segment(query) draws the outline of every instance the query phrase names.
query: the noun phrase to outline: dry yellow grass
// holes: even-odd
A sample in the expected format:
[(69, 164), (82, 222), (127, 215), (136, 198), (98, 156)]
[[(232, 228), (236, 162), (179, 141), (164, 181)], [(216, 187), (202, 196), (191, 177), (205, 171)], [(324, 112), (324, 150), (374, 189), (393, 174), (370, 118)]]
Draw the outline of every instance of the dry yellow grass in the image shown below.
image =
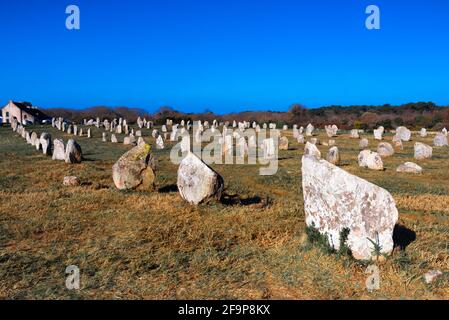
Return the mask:
[[(394, 168), (406, 161), (413, 161), (413, 142), (404, 143), (404, 150), (385, 160), (386, 172), (374, 172), (357, 167), (358, 141), (340, 135), (336, 140), (342, 155), (344, 169), (386, 188), (393, 194), (400, 212), (400, 222), (416, 233), (416, 239), (403, 251), (397, 249), (387, 261), (379, 266), (381, 273), (381, 289), (371, 293), (365, 289), (366, 265), (347, 257), (328, 253), (306, 240), (301, 183), (300, 159), (303, 148), (291, 139), (290, 150), (281, 152), (278, 172), (275, 176), (263, 177), (258, 175), (259, 166), (225, 165), (213, 166), (225, 177), (226, 191), (225, 201), (196, 207), (186, 205), (175, 189), (177, 167), (169, 162), (169, 150), (154, 150), (158, 161), (157, 184), (158, 192), (120, 192), (112, 185), (111, 166), (129, 147), (120, 144), (102, 143), (100, 133), (94, 130), (94, 139), (77, 138), (87, 159), (81, 165), (69, 165), (51, 160), (38, 152), (8, 128), (0, 128), (0, 298), (89, 299), (220, 299), (224, 298), (251, 299), (449, 299), (448, 263), (449, 233), (448, 199), (449, 195), (449, 148), (435, 148), (433, 159), (417, 162), (425, 168), (422, 175), (408, 175), (396, 173)], [(81, 273), (81, 291), (70, 291), (65, 288), (65, 267), (73, 264), (79, 266)], [(429, 286), (421, 278), (429, 269), (439, 269), (447, 273)], [(62, 178), (68, 175), (76, 175), (83, 181), (83, 186), (68, 188), (62, 187)], [(36, 127), (37, 132), (50, 131), (54, 137), (63, 137), (67, 142), (68, 136), (47, 127)], [(145, 129), (146, 140), (155, 143)], [(326, 153), (327, 147), (319, 146), (322, 153)], [(370, 137), (371, 148), (377, 145)], [(431, 137), (421, 140), (430, 144)], [(321, 141), (328, 140), (321, 134)]]

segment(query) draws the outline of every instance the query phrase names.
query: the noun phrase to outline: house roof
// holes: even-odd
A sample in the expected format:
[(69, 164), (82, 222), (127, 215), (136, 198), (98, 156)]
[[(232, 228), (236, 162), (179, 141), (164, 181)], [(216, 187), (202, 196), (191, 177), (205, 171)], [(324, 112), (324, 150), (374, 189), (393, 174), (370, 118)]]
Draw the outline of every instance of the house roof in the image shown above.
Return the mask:
[(46, 119), (50, 117), (48, 116), (41, 111), (35, 107), (33, 107), (31, 103), (23, 102), (13, 102), (15, 101), (11, 102), (20, 109), (25, 112), (31, 115), (35, 118), (40, 119)]

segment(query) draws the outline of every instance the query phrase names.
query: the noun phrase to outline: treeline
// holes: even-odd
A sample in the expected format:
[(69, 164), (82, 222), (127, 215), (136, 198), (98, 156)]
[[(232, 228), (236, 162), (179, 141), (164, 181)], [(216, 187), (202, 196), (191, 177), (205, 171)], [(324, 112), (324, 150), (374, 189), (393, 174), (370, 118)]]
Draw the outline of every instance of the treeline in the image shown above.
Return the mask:
[(168, 107), (163, 107), (151, 114), (142, 109), (122, 107), (113, 108), (102, 106), (79, 110), (64, 109), (60, 108), (45, 110), (48, 115), (54, 117), (61, 117), (79, 123), (86, 119), (110, 119), (123, 117), (132, 123), (140, 116), (159, 124), (165, 123), (166, 119), (172, 119), (176, 122), (183, 120), (199, 120), (211, 122), (215, 119), (219, 121), (245, 121), (263, 123), (273, 122), (279, 125), (286, 124), (290, 125), (295, 124), (305, 126), (309, 123), (319, 126), (330, 124), (335, 124), (342, 129), (358, 128), (367, 130), (375, 128), (381, 125), (388, 129), (392, 129), (404, 125), (411, 128), (419, 129), (423, 127), (439, 130), (445, 127), (449, 128), (449, 107), (438, 106), (431, 102), (419, 102), (417, 103), (410, 103), (398, 106), (388, 105), (376, 106), (368, 105), (346, 106), (333, 105), (314, 109), (308, 109), (301, 105), (297, 104), (292, 105), (288, 112), (258, 111), (248, 111), (219, 115), (209, 111), (195, 114), (183, 113)]

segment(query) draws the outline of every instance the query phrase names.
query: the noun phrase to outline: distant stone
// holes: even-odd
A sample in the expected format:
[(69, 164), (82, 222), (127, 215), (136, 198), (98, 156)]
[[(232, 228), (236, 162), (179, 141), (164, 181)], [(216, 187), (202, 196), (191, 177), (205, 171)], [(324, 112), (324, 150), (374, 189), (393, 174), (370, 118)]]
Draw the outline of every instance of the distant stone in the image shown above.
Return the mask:
[(107, 134), (108, 133), (104, 132), (102, 134), (102, 142), (107, 142)]
[(434, 145), (434, 146), (439, 147), (448, 146), (448, 141), (447, 136), (443, 133), (437, 133), (433, 141)]
[(359, 130), (357, 129), (352, 129), (350, 133), (350, 137), (355, 139), (359, 139), (360, 138), (359, 134)]
[(182, 198), (191, 204), (198, 205), (198, 204), (212, 199), (219, 200), (221, 196), (224, 186), (224, 181), (221, 176), (207, 165), (193, 153), (189, 153), (181, 162), (178, 171), (178, 176), (177, 183), (178, 189)]
[(146, 143), (143, 137), (139, 136), (137, 140), (137, 145), (141, 145)]
[(306, 136), (312, 136), (315, 128), (314, 127), (313, 125), (309, 123), (306, 128)]
[(381, 254), (390, 254), (393, 249), (393, 231), (398, 218), (398, 213), (394, 199), (389, 192), (365, 180), (353, 175), (326, 161), (305, 155), (302, 159), (302, 183), (304, 199), (304, 207), (307, 226), (315, 229), (326, 236), (330, 247), (339, 250), (341, 244), (340, 237), (343, 231), (349, 232), (345, 243), (351, 251), (353, 257), (358, 260), (373, 260), (375, 251), (374, 244), (379, 246)]
[(320, 140), (317, 138), (313, 137), (310, 139), (310, 143), (315, 144), (313, 145), (318, 145), (320, 144)]
[(398, 150), (403, 150), (403, 145), (402, 140), (399, 136), (395, 135), (392, 140), (392, 142), (395, 148), (400, 149)]
[(395, 152), (394, 149), (390, 143), (384, 142), (380, 142), (377, 149), (378, 154), (382, 157), (388, 157), (394, 155)]
[(63, 180), (63, 185), (66, 186), (79, 186), (80, 184), (80, 183), (79, 179), (75, 176), (65, 176)]
[(327, 154), (327, 161), (333, 164), (338, 166), (340, 163), (340, 156), (338, 147), (334, 146), (330, 148)]
[(77, 142), (73, 139), (70, 139), (67, 143), (66, 149), (65, 152), (65, 162), (73, 164), (77, 163), (81, 163), (82, 159), (82, 152), (81, 148)]
[(36, 132), (32, 132), (30, 136), (30, 141), (29, 143), (33, 146), (35, 146), (36, 142), (37, 139), (38, 141), (38, 136)]
[(420, 131), (420, 133), (419, 133), (422, 138), (427, 137), (427, 130), (424, 128), (423, 127)]
[(115, 134), (111, 134), (111, 142), (113, 143), (117, 143), (118, 142), (117, 138)]
[(379, 170), (379, 171), (384, 169), (382, 159), (378, 153), (370, 151), (371, 150), (364, 150), (359, 153), (358, 159), (358, 163), (360, 167), (364, 167), (373, 170)]
[(382, 140), (383, 130), (377, 129), (375, 129), (374, 132), (374, 139), (378, 140)]
[(288, 150), (289, 146), (289, 142), (287, 137), (284, 136), (280, 138), (279, 145), (279, 150)]
[(43, 132), (40, 137), (40, 143), (42, 148), (43, 154), (48, 155), (52, 154), (51, 153), (51, 145), (52, 147), (51, 135), (48, 133)]
[(336, 141), (332, 139), (328, 141), (328, 146), (335, 146), (336, 145)]
[(116, 187), (120, 190), (128, 190), (132, 189), (153, 191), (155, 188), (155, 180), (156, 176), (155, 171), (155, 164), (154, 159), (151, 153), (151, 147), (147, 144), (142, 144), (133, 148), (120, 157), (118, 161), (114, 164), (112, 169), (113, 175), (113, 180)]
[(319, 159), (321, 158), (321, 153), (317, 147), (316, 146), (316, 145), (309, 142), (307, 142), (305, 146), (304, 153), (304, 155), (308, 155), (316, 157)]
[(359, 147), (360, 149), (364, 149), (368, 147), (369, 146), (369, 142), (368, 139), (364, 138), (362, 139), (361, 139), (359, 143)]
[(422, 167), (412, 162), (407, 162), (399, 166), (398, 167), (396, 171), (400, 173), (414, 173), (419, 174), (417, 173), (422, 173)]
[(297, 141), (299, 144), (304, 144), (305, 142), (305, 138), (302, 134), (298, 134)]
[(65, 148), (64, 143), (62, 139), (55, 139), (53, 142), (53, 154), (52, 159), (55, 160), (60, 160), (64, 161), (65, 159)]
[(401, 126), (396, 129), (396, 135), (403, 141), (410, 141), (411, 137), (411, 131), (405, 127), (403, 126)]
[(164, 143), (163, 139), (161, 135), (159, 135), (156, 140), (156, 145), (157, 149), (164, 149)]
[(126, 136), (124, 139), (124, 140), (123, 144), (126, 145), (136, 145), (136, 140), (134, 136)]
[(432, 157), (433, 149), (432, 147), (423, 143), (417, 142), (416, 142), (414, 146), (414, 158), (418, 160), (430, 159)]

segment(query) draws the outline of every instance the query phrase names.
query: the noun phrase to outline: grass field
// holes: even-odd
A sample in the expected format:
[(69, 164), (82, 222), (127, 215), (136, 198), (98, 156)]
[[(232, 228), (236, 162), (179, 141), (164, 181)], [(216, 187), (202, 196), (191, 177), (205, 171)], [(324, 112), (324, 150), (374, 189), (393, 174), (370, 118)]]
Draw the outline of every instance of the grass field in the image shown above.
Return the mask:
[[(355, 261), (349, 256), (330, 253), (309, 241), (305, 233), (300, 162), (304, 147), (294, 142), (289, 130), (290, 150), (280, 152), (279, 170), (275, 176), (259, 176), (259, 165), (217, 165), (213, 166), (225, 179), (225, 196), (221, 203), (191, 206), (181, 199), (176, 188), (177, 167), (169, 161), (170, 143), (162, 150), (153, 149), (157, 159), (157, 192), (121, 192), (116, 189), (112, 180), (112, 165), (130, 146), (101, 142), (101, 132), (93, 127), (93, 138), (76, 137), (86, 160), (80, 165), (69, 165), (41, 154), (8, 127), (0, 127), (0, 298), (27, 299), (328, 299), (449, 299), (449, 148), (435, 148), (432, 160), (413, 161), (413, 145), (416, 140), (431, 144), (432, 137), (421, 139), (414, 136), (412, 141), (404, 143), (404, 150), (383, 161), (387, 170), (380, 172), (362, 169), (357, 166), (358, 140), (349, 139), (347, 134), (336, 137), (345, 170), (364, 178), (390, 191), (397, 202), (400, 224), (416, 234), (416, 239), (403, 250), (397, 248), (387, 260), (379, 265), (381, 280), (380, 291), (368, 292), (365, 287), (367, 264)], [(76, 264), (81, 270), (81, 291), (68, 291), (65, 286), (65, 267)], [(398, 174), (395, 167), (407, 161), (416, 162), (425, 169), (422, 175)], [(439, 269), (445, 274), (429, 286), (421, 276), (431, 269)], [(80, 187), (62, 187), (63, 176), (74, 175), (82, 180)], [(27, 129), (50, 132), (53, 138), (63, 138), (66, 143), (69, 136), (48, 126)], [(155, 142), (149, 130), (143, 129), (144, 138), (154, 146)], [(371, 150), (375, 150), (377, 143), (369, 136)], [(318, 146), (324, 156), (328, 147)], [(327, 141), (322, 131), (319, 140)]]

